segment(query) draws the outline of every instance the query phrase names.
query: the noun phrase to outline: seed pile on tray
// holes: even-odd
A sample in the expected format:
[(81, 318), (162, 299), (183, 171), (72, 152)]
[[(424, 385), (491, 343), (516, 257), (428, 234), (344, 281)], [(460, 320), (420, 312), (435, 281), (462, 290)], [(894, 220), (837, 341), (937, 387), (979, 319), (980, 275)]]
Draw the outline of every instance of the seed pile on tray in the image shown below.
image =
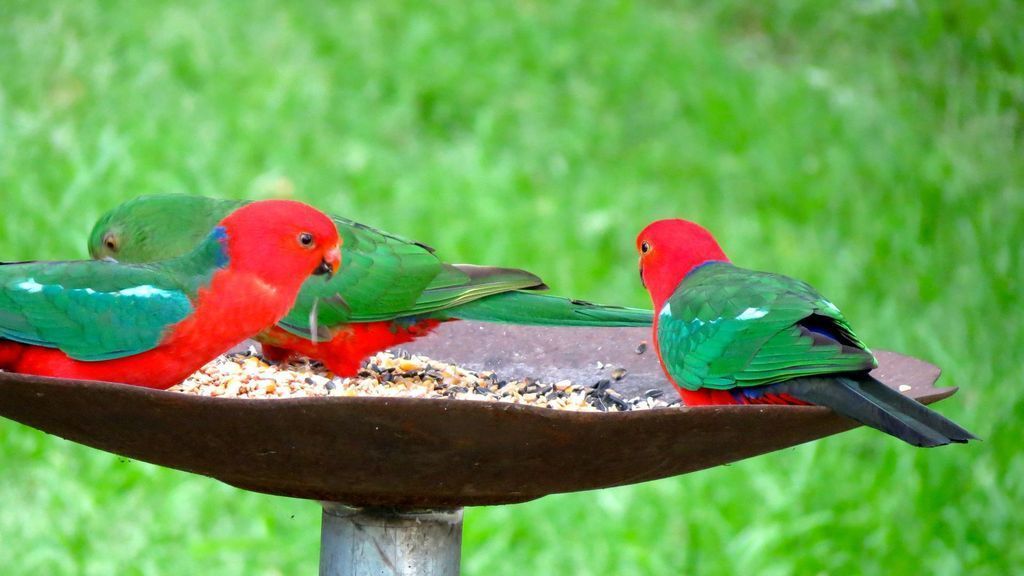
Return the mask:
[(320, 362), (306, 360), (280, 365), (269, 364), (251, 349), (246, 352), (224, 355), (210, 362), (171, 391), (203, 396), (260, 399), (338, 396), (368, 396), (422, 398), (451, 398), (463, 400), (505, 402), (576, 411), (623, 411), (668, 407), (679, 403), (677, 399), (664, 399), (662, 390), (653, 389), (636, 398), (625, 398), (612, 388), (613, 382), (626, 376), (624, 369), (614, 370), (612, 379), (603, 379), (589, 385), (580, 385), (567, 380), (545, 384), (532, 379), (501, 380), (492, 372), (478, 372), (419, 356), (382, 352), (372, 357), (355, 378), (334, 377)]

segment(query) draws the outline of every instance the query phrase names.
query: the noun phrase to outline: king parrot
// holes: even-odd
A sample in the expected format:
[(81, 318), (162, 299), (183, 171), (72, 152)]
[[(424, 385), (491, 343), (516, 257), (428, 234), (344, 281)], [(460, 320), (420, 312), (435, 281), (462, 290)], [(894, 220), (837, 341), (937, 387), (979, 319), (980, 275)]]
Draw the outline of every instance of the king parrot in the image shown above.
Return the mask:
[(887, 433), (916, 446), (932, 447), (976, 438), (972, 434), (950, 420), (872, 378), (869, 373), (877, 364), (872, 352), (858, 338), (837, 307), (804, 282), (781, 275), (734, 267), (708, 230), (686, 220), (661, 220), (648, 225), (637, 237), (641, 277), (657, 312), (653, 334), (662, 368), (687, 405), (730, 404), (810, 404), (826, 406), (847, 417)]
[[(307, 282), (288, 316), (276, 326), (257, 336), (268, 359), (284, 360), (296, 353), (321, 360), (333, 373), (348, 377), (358, 372), (363, 359), (379, 351), (428, 334), (442, 322), (459, 319), (539, 325), (596, 326), (650, 326), (653, 320), (651, 311), (594, 304), (535, 293), (546, 287), (537, 276), (522, 270), (445, 263), (427, 246), (335, 215), (333, 219), (343, 240), (344, 266), (330, 282)], [(110, 211), (97, 222), (90, 236), (89, 249), (93, 258), (112, 258), (122, 262), (148, 262), (187, 252), (202, 238), (203, 230), (219, 216), (240, 206), (243, 202), (184, 195), (154, 195), (131, 200)]]
[(304, 281), (312, 275), (332, 275), (340, 265), (339, 237), (331, 219), (305, 204), (291, 201), (261, 201), (241, 207), (220, 220), (190, 252), (173, 259), (137, 266), (103, 261), (32, 262), (0, 264), (0, 369), (25, 374), (123, 383), (164, 389), (181, 381), (211, 359), (279, 321), (289, 311)]

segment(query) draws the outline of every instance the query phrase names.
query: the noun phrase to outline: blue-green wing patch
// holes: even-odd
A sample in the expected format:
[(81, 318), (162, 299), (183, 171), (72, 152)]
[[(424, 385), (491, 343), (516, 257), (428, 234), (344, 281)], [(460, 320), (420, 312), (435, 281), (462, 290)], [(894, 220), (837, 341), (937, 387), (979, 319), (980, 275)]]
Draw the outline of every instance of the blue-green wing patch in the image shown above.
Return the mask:
[(129, 356), (150, 350), (157, 346), (169, 327), (191, 315), (193, 307), (187, 295), (151, 270), (99, 262), (41, 263), (0, 267), (0, 337), (28, 344), (60, 349), (71, 357), (82, 361), (99, 361)]

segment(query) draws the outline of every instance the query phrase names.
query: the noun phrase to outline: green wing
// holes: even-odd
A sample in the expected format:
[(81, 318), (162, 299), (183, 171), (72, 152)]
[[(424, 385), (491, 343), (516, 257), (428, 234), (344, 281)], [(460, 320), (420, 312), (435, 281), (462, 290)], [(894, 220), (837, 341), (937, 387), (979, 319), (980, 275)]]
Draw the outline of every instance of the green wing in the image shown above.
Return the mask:
[(542, 286), (541, 280), (532, 274), (520, 270), (446, 264), (441, 261), (429, 247), (344, 218), (333, 217), (342, 238), (343, 261), (340, 271), (326, 283), (320, 277), (307, 280), (293, 308), (280, 324), (284, 328), (302, 337), (310, 337), (310, 315), (316, 305), (317, 326), (328, 327), (354, 322), (384, 321), (406, 316), (423, 315), (493, 294), (524, 288)]
[(692, 390), (703, 388), (723, 389), (771, 384), (798, 377), (870, 369), (876, 366), (873, 355), (858, 338), (837, 308), (806, 283), (784, 276), (741, 269), (726, 263), (711, 263), (694, 270), (683, 281), (658, 314), (658, 337), (662, 358), (668, 371), (679, 385)]
[(0, 266), (0, 337), (27, 344), (60, 349), (71, 357), (82, 361), (100, 361), (133, 355), (156, 348), (168, 328), (191, 314), (193, 307), (187, 293), (159, 269), (145, 266), (128, 266), (105, 262), (73, 262), (9, 264)]
[(322, 278), (312, 278), (305, 283), (294, 307), (282, 324), (286, 327), (295, 327), (300, 330), (308, 328), (310, 314), (315, 302), (317, 307), (317, 318), (320, 325), (330, 326), (351, 322), (362, 322), (394, 318), (413, 306), (421, 295), (442, 271), (443, 264), (428, 247), (343, 218), (333, 217), (342, 239), (342, 264), (338, 273), (326, 283)]

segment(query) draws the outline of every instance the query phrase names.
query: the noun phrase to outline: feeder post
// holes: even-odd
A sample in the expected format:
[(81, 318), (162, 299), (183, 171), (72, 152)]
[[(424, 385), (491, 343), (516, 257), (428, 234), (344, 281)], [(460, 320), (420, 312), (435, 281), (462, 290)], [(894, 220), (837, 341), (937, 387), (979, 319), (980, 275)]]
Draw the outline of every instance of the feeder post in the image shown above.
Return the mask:
[(321, 546), (320, 576), (349, 576), (378, 575), (419, 576), (458, 576), (460, 567), (463, 513), (462, 508), (451, 510), (403, 510), (359, 508), (333, 503), (323, 503)]

